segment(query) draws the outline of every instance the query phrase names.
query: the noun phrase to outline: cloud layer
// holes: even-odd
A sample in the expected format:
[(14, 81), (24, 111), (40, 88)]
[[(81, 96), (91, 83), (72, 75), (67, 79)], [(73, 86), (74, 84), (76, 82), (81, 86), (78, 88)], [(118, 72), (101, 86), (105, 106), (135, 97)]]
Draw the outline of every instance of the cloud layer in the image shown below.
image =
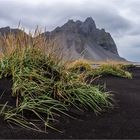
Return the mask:
[(81, 0), (26, 0), (22, 1), (16, 0), (0, 0), (0, 27), (9, 26), (13, 27), (17, 27), (20, 20), (25, 28), (32, 30), (38, 25), (43, 28), (50, 30), (54, 29), (56, 26), (60, 26), (65, 23), (68, 19), (72, 19), (76, 20), (78, 19), (83, 20), (87, 17), (92, 16), (96, 23), (98, 28), (104, 28), (111, 33), (118, 47), (119, 52), (121, 56), (129, 60), (134, 61), (140, 61), (140, 23), (140, 1), (138, 0)]

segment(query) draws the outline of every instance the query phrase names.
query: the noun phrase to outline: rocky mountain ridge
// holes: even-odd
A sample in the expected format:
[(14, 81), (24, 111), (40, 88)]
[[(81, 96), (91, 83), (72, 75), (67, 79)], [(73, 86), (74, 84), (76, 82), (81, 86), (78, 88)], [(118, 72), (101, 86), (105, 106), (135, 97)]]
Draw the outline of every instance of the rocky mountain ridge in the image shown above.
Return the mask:
[[(55, 44), (56, 47), (57, 45), (59, 49), (58, 53), (60, 53), (59, 51), (63, 52), (64, 56), (64, 58), (68, 58), (75, 59), (81, 58), (93, 60), (106, 60), (108, 59), (113, 60), (117, 60), (122, 61), (126, 59), (120, 57), (118, 53), (116, 45), (113, 39), (110, 34), (103, 29), (98, 29), (94, 21), (91, 17), (89, 17), (84, 21), (83, 22), (79, 20), (76, 21), (70, 20), (62, 26), (60, 27), (55, 28), (53, 31), (49, 32), (45, 32), (41, 34), (41, 35), (45, 37), (48, 44)], [(4, 28), (0, 28), (0, 35), (8, 34), (10, 32), (16, 34), (19, 32), (23, 32), (21, 30), (17, 29), (11, 29), (10, 27), (6, 27)]]
[(71, 57), (75, 59), (81, 57), (86, 58), (84, 59), (99, 60), (104, 60), (108, 59), (117, 60), (125, 60), (119, 56), (116, 45), (113, 39), (110, 34), (103, 29), (98, 29), (94, 21), (91, 17), (89, 17), (83, 22), (78, 20), (76, 21), (70, 20), (62, 26), (57, 28), (50, 32), (46, 32), (41, 35), (45, 36), (49, 43), (54, 42), (60, 47), (64, 48), (64, 55), (66, 51), (67, 52), (71, 53)]

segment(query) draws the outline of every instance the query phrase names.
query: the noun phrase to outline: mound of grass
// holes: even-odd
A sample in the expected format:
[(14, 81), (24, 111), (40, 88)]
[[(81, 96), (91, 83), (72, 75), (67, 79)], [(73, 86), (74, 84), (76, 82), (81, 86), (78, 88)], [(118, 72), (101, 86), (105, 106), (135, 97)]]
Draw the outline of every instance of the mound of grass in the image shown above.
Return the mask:
[[(34, 130), (42, 131), (42, 124), (46, 132), (46, 127), (54, 128), (50, 125), (50, 121), (55, 121), (55, 116), (56, 116), (62, 113), (66, 115), (65, 111), (67, 110), (70, 105), (74, 106), (78, 109), (79, 108), (88, 108), (92, 109), (95, 113), (99, 113), (103, 111), (107, 108), (112, 107), (112, 97), (110, 93), (105, 92), (98, 87), (93, 85), (87, 84), (84, 80), (80, 80), (79, 75), (73, 71), (66, 69), (66, 66), (60, 58), (59, 56), (55, 55), (54, 49), (48, 48), (46, 43), (43, 37), (34, 39), (36, 40), (27, 39), (24, 35), (21, 36), (10, 36), (4, 38), (6, 48), (4, 49), (3, 54), (0, 60), (0, 74), (1, 78), (6, 77), (12, 77), (13, 84), (12, 89), (12, 95), (16, 97), (16, 107), (8, 106), (8, 103), (1, 105), (1, 111), (0, 113), (4, 118), (6, 120), (17, 125)], [(33, 115), (32, 119), (28, 118), (27, 112)], [(87, 69), (91, 69), (87, 64), (86, 67)]]
[(109, 64), (105, 64), (107, 65), (102, 65), (98, 68), (94, 69), (92, 73), (89, 73), (94, 76), (103, 75), (101, 76), (109, 75), (121, 77), (126, 78), (132, 79), (132, 74), (125, 70), (123, 66), (124, 65), (117, 65)]
[(134, 68), (136, 66), (133, 64), (123, 64), (125, 65), (121, 64), (119, 65), (123, 70), (127, 70), (126, 71), (130, 69), (130, 68)]
[(74, 72), (80, 74), (82, 73), (84, 76), (84, 77), (88, 77), (90, 76), (94, 77), (99, 76), (105, 76), (110, 75), (120, 77), (127, 78), (131, 79), (132, 78), (132, 74), (126, 70), (130, 67), (131, 67), (131, 65), (121, 64), (105, 64), (97, 65), (97, 67), (93, 66), (93, 64), (88, 61), (84, 60), (77, 60), (69, 64), (68, 69), (69, 70), (72, 72)]
[(91, 63), (87, 60), (83, 59), (78, 59), (80, 60), (76, 60), (72, 62), (67, 64), (67, 69), (71, 71), (71, 72), (80, 73), (88, 71), (91, 71), (92, 69)]

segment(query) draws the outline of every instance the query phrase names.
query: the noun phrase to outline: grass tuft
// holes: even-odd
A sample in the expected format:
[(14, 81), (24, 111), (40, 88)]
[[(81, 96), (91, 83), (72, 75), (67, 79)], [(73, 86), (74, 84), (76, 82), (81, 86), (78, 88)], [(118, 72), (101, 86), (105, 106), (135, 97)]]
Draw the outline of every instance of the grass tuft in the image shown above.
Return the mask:
[(108, 64), (104, 65), (106, 64), (100, 66), (100, 67), (93, 70), (93, 74), (94, 76), (103, 75), (101, 76), (110, 75), (124, 78), (132, 79), (132, 74), (131, 73), (127, 71), (122, 67), (124, 65), (118, 65)]
[(132, 67), (132, 65), (120, 64), (114, 64), (110, 63), (106, 64), (100, 64), (96, 65), (96, 67), (92, 64), (93, 63), (86, 60), (77, 60), (73, 62), (69, 63), (67, 69), (72, 72), (74, 72), (78, 74), (80, 74), (85, 77), (93, 76), (91, 77), (105, 76), (109, 75), (125, 78), (132, 79), (132, 74), (126, 70), (130, 67)]

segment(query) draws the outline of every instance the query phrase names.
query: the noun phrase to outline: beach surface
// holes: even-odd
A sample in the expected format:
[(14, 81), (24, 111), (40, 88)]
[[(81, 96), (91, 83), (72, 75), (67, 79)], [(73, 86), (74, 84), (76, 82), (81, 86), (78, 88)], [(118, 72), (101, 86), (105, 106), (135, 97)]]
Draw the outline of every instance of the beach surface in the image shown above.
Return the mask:
[[(77, 111), (73, 109), (70, 109), (69, 113), (75, 117), (75, 119), (70, 118), (66, 116), (62, 115), (54, 125), (58, 130), (62, 131), (61, 133), (51, 129), (47, 129), (47, 133), (42, 133), (18, 127), (19, 126), (11, 126), (0, 116), (0, 138), (3, 139), (57, 139), (101, 139), (99, 138), (108, 139), (125, 139), (129, 138), (133, 139), (136, 138), (140, 139), (140, 67), (139, 67), (129, 69), (133, 74), (133, 79), (126, 79), (115, 77), (110, 76), (99, 79), (97, 82), (106, 84), (107, 91), (111, 91), (114, 96), (116, 103), (114, 109), (102, 113), (97, 116), (90, 110), (82, 112)], [(11, 95), (11, 89), (12, 83), (10, 79), (2, 79), (0, 82), (0, 93), (4, 93), (0, 100), (0, 104), (4, 103), (8, 100), (10, 105), (15, 105), (15, 99)]]

